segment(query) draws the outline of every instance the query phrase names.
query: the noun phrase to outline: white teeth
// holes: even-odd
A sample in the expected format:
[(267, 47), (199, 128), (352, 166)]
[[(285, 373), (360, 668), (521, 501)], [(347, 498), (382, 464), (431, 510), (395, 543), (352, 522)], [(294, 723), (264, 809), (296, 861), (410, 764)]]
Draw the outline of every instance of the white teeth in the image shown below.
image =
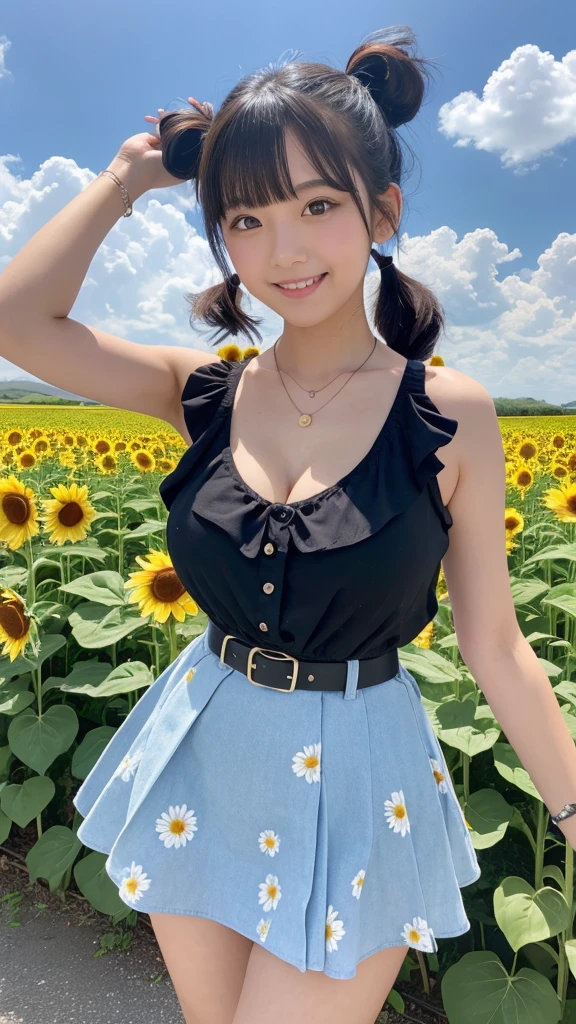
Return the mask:
[(302, 289), (309, 286), (319, 280), (323, 275), (318, 275), (318, 277), (313, 278), (303, 282), (297, 284), (283, 285), (279, 285), (279, 287), (292, 290), (293, 289)]

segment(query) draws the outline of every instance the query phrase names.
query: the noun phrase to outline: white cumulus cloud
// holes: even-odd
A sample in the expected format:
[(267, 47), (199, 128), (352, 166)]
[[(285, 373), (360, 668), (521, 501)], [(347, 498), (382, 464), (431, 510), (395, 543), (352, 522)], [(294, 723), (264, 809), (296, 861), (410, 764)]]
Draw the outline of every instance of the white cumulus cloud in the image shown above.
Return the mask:
[(560, 60), (532, 43), (516, 48), (489, 77), (480, 98), (474, 91), (464, 91), (439, 108), (439, 130), (448, 138), (456, 138), (455, 147), (473, 146), (477, 149), (499, 154), (503, 165), (519, 174), (537, 168), (539, 159), (552, 156), (559, 147), (576, 138), (576, 49), (570, 51)]

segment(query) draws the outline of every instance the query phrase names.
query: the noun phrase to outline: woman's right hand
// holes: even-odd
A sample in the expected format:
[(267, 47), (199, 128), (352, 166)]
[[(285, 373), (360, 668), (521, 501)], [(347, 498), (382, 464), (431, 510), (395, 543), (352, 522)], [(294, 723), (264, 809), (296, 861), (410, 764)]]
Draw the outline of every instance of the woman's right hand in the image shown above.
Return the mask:
[[(147, 191), (182, 184), (184, 180), (168, 173), (163, 164), (159, 130), (158, 126), (161, 118), (166, 112), (163, 108), (158, 108), (158, 117), (146, 114), (144, 119), (156, 124), (156, 130), (154, 134), (146, 132), (136, 134), (128, 138), (122, 145), (110, 168), (114, 170), (116, 167), (127, 168), (123, 180), (130, 194), (130, 181), (133, 185), (133, 191), (141, 194)], [(188, 102), (201, 109), (200, 103), (192, 97), (188, 97)]]

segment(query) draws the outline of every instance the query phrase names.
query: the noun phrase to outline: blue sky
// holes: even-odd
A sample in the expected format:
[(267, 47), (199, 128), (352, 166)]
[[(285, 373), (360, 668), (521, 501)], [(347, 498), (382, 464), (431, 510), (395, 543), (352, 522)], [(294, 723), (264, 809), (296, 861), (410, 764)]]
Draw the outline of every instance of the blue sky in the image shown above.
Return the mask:
[[(576, 11), (567, 0), (548, 5), (531, 0), (471, 4), (460, 1), (312, 5), (296, 0), (284, 9), (250, 1), (238, 7), (225, 0), (202, 8), (173, 1), (165, 10), (148, 2), (81, 5), (60, 1), (50, 5), (12, 4), (0, 17), (0, 270), (32, 235), (111, 161), (125, 137), (150, 128), (143, 115), (184, 106), (188, 95), (213, 102), (216, 110), (240, 77), (297, 50), (299, 60), (322, 61), (343, 70), (350, 54), (367, 34), (390, 25), (406, 24), (416, 33), (419, 54), (436, 62), (430, 89), (419, 115), (399, 132), (416, 156), (413, 173), (404, 183), (403, 255), (394, 254), (401, 267), (433, 288), (447, 311), (447, 330), (437, 349), (446, 362), (482, 382), (493, 395), (529, 395), (563, 403), (576, 399), (576, 208), (574, 193), (576, 154), (576, 50), (568, 51), (576, 36)], [(140, 218), (121, 219), (100, 247), (70, 316), (134, 341), (210, 348), (190, 327), (184, 293), (206, 287), (212, 262), (189, 184), (146, 194), (134, 204)], [(264, 317), (265, 348), (282, 332), (282, 318), (254, 300), (253, 313)], [(22, 370), (0, 358), (0, 377), (27, 376)], [(146, 253), (139, 262), (130, 258), (135, 245)], [(377, 274), (371, 260), (368, 276)]]

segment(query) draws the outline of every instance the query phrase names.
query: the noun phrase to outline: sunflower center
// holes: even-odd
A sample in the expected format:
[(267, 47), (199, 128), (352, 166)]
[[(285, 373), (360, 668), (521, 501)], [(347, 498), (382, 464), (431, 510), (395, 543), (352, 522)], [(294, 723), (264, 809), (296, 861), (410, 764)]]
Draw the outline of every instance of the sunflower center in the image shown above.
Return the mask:
[(567, 499), (567, 506), (569, 510), (572, 514), (576, 515), (576, 494), (571, 494)]
[(59, 521), (63, 526), (70, 527), (74, 526), (83, 519), (84, 514), (80, 505), (74, 501), (69, 501), (61, 508), (58, 514)]
[(23, 638), (27, 634), (30, 620), (22, 613), (20, 604), (15, 601), (10, 601), (0, 604), (0, 624), (11, 639), (18, 640)]
[(28, 520), (30, 507), (27, 497), (21, 494), (10, 493), (4, 495), (2, 501), (2, 509), (7, 518), (12, 524), (19, 525), (24, 523)]
[(166, 567), (157, 571), (154, 577), (151, 588), (154, 596), (158, 601), (169, 603), (178, 600), (185, 593), (185, 589), (175, 571), (173, 567)]

